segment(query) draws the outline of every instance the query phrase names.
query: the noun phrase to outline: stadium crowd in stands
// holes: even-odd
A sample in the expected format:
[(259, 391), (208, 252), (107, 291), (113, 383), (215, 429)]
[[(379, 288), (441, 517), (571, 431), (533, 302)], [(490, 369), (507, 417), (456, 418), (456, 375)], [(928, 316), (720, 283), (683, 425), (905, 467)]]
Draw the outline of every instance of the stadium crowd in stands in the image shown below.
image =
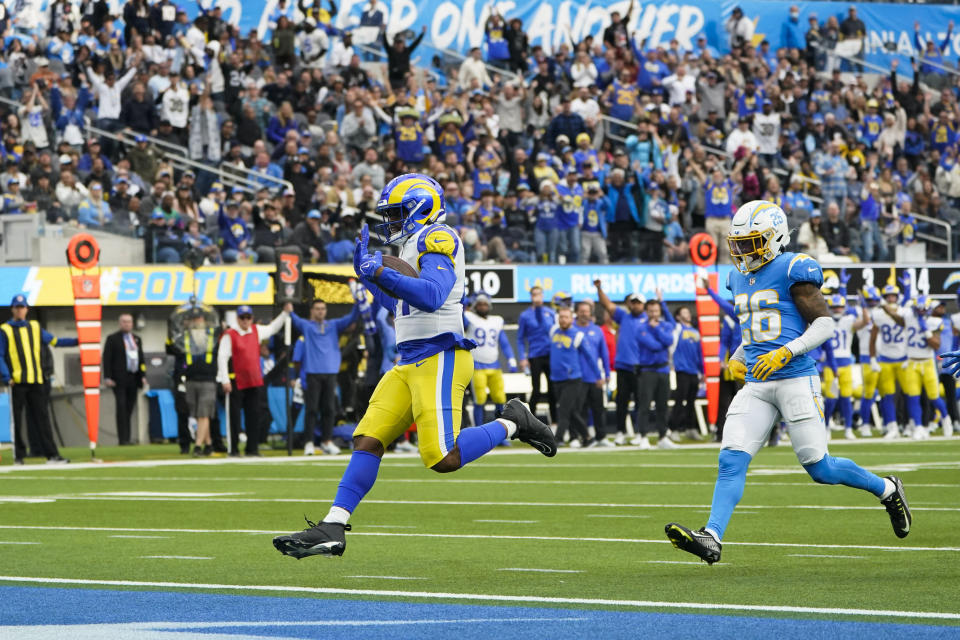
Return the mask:
[[(360, 27), (380, 33), (373, 49), (353, 45), (353, 33), (332, 27), (337, 5), (278, 3), (264, 38), (238, 32), (215, 7), (193, 20), (168, 0), (126, 2), (120, 15), (111, 15), (106, 1), (58, 1), (43, 16), (27, 11), (0, 19), (4, 40), (0, 78), (2, 121), (2, 212), (43, 214), (47, 223), (66, 223), (143, 237), (149, 261), (177, 262), (188, 246), (201, 248), (211, 263), (272, 260), (275, 246), (296, 243), (315, 262), (349, 262), (355, 232), (389, 178), (415, 168), (436, 177), (446, 189), (447, 222), (459, 229), (470, 262), (686, 261), (686, 241), (698, 229), (723, 239), (729, 218), (740, 203), (764, 197), (781, 205), (799, 230), (792, 245), (824, 260), (881, 260), (892, 256), (896, 244), (914, 242), (926, 216), (954, 224), (960, 220), (960, 165), (957, 161), (957, 77), (942, 70), (944, 43), (924, 42), (917, 29), (913, 82), (899, 78), (897, 61), (871, 87), (857, 65), (832, 54), (839, 41), (865, 36), (857, 14), (800, 24), (795, 7), (784, 22), (786, 49), (756, 41), (750, 21), (736, 10), (726, 25), (731, 52), (721, 55), (700, 35), (691, 51), (674, 41), (654, 49), (626, 30), (631, 16), (612, 13), (602, 36), (548, 51), (529, 44), (520, 19), (492, 14), (486, 24), (484, 44), (461, 61), (435, 57), (430, 69), (412, 68), (411, 56), (426, 34), (390, 33), (376, 0), (364, 8)], [(260, 187), (230, 187), (213, 172), (172, 164), (158, 140), (182, 146), (193, 161), (251, 178)], [(130, 140), (130, 145), (89, 132), (90, 125)], [(940, 246), (929, 257), (944, 257)]]

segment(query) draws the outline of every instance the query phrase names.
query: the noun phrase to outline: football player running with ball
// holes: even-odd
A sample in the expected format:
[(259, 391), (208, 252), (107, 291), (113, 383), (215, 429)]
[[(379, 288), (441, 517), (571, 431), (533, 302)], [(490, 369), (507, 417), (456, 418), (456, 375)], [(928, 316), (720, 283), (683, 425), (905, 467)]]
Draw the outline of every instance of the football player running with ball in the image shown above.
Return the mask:
[(778, 205), (765, 201), (752, 201), (740, 207), (732, 220), (727, 242), (737, 271), (731, 271), (726, 287), (732, 292), (742, 331), (742, 343), (730, 360), (729, 366), (747, 377), (745, 386), (737, 393), (728, 410), (719, 457), (719, 469), (708, 523), (696, 531), (676, 523), (666, 525), (666, 535), (675, 546), (711, 564), (720, 561), (722, 537), (734, 510), (743, 493), (749, 463), (767, 441), (772, 427), (782, 418), (789, 430), (790, 440), (800, 463), (816, 483), (840, 484), (865, 490), (880, 498), (889, 515), (895, 534), (902, 539), (910, 532), (911, 516), (900, 480), (892, 475), (884, 479), (862, 468), (850, 460), (829, 455), (819, 379), (814, 361), (805, 354), (833, 336), (834, 323), (820, 289), (824, 278), (819, 264), (808, 255), (783, 252), (790, 236), (785, 214)]
[(374, 483), (385, 448), (415, 422), (417, 426), (420, 455), (425, 466), (440, 473), (453, 472), (484, 455), (506, 438), (519, 439), (551, 458), (557, 451), (556, 440), (550, 428), (535, 418), (524, 403), (516, 399), (507, 402), (499, 419), (460, 431), (464, 390), (473, 376), (472, 342), (464, 337), (462, 300), (465, 288), (465, 261), (462, 243), (454, 230), (442, 223), (445, 213), (442, 187), (434, 180), (421, 174), (404, 174), (385, 185), (376, 209), (384, 221), (375, 228), (384, 243), (399, 247), (400, 259), (410, 267), (411, 276), (386, 266), (381, 252), (368, 252), (369, 229), (364, 225), (355, 251), (354, 264), (356, 274), (383, 307), (394, 310), (399, 363), (382, 377), (372, 396), (368, 408), (354, 432), (354, 450), (331, 507), (324, 519), (301, 532), (275, 537), (272, 544), (282, 553), (299, 559), (310, 555), (341, 556), (345, 548), (345, 531), (350, 531), (349, 518)]

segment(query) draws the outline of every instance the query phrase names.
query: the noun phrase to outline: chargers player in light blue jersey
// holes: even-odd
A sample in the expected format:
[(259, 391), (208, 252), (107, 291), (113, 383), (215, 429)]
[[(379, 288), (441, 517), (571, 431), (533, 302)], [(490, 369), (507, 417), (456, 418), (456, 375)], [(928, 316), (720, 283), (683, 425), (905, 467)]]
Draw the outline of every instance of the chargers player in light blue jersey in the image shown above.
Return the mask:
[(806, 353), (833, 337), (834, 323), (820, 289), (824, 278), (819, 264), (808, 255), (784, 252), (790, 234), (785, 214), (778, 205), (765, 201), (752, 201), (741, 206), (731, 221), (728, 237), (729, 253), (738, 271), (731, 271), (726, 286), (732, 292), (742, 331), (742, 341), (729, 363), (745, 374), (746, 384), (736, 395), (727, 413), (719, 459), (719, 468), (708, 524), (696, 531), (676, 523), (666, 525), (666, 535), (675, 546), (711, 564), (721, 559), (721, 541), (732, 514), (743, 493), (749, 463), (766, 442), (775, 422), (785, 421), (797, 459), (816, 483), (841, 484), (874, 493), (886, 508), (896, 535), (902, 539), (910, 532), (911, 516), (900, 479), (892, 475), (884, 479), (862, 468), (850, 460), (829, 456), (819, 377), (815, 363)]
[(324, 519), (301, 532), (275, 537), (272, 544), (282, 553), (299, 559), (310, 555), (341, 556), (345, 549), (345, 532), (351, 529), (347, 521), (376, 480), (384, 449), (415, 423), (418, 430), (418, 445), (423, 465), (439, 473), (450, 473), (486, 454), (506, 438), (520, 439), (550, 458), (557, 453), (556, 440), (550, 428), (535, 418), (524, 403), (515, 398), (506, 404), (498, 419), (461, 431), (463, 395), (475, 369), (470, 351), (477, 345), (464, 336), (462, 299), (465, 291), (465, 254), (456, 231), (443, 223), (445, 211), (442, 188), (435, 180), (420, 174), (404, 174), (385, 185), (376, 209), (384, 221), (376, 228), (385, 244), (399, 247), (399, 257), (416, 276), (385, 266), (382, 253), (368, 250), (369, 232), (364, 224), (354, 253), (354, 272), (383, 307), (394, 310), (397, 348), (401, 360), (381, 378), (353, 435), (354, 452), (340, 482), (333, 504)]

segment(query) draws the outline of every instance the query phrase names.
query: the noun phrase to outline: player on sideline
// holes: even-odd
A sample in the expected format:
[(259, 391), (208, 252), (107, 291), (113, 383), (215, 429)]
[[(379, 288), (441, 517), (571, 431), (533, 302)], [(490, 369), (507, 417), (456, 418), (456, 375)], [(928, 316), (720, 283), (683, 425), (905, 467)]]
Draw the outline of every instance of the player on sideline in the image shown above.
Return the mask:
[(856, 439), (853, 428), (853, 359), (851, 349), (854, 333), (867, 325), (868, 320), (855, 309), (853, 314), (848, 312), (845, 293), (836, 293), (830, 297), (830, 308), (834, 325), (834, 329), (830, 342), (835, 356), (837, 376), (829, 366), (823, 369), (823, 379), (825, 402), (825, 415), (828, 421), (832, 418), (835, 410), (838, 406), (843, 419), (846, 439)]
[[(871, 370), (878, 374), (878, 388), (880, 395), (881, 418), (884, 424), (884, 439), (897, 439), (900, 434), (896, 413), (895, 398), (898, 384), (903, 391), (907, 375), (907, 346), (900, 302), (900, 290), (895, 284), (886, 284), (882, 290), (883, 302), (871, 311), (872, 324), (869, 347)], [(909, 281), (901, 280), (905, 287), (904, 301), (909, 300)]]
[(445, 213), (442, 187), (434, 180), (420, 174), (404, 174), (385, 185), (376, 209), (384, 221), (376, 228), (384, 243), (399, 246), (400, 257), (420, 275), (411, 277), (384, 266), (381, 252), (368, 252), (369, 229), (364, 225), (354, 253), (355, 272), (384, 308), (394, 309), (399, 363), (382, 377), (354, 434), (354, 451), (338, 488), (332, 507), (322, 521), (300, 532), (274, 538), (273, 545), (282, 553), (299, 559), (310, 555), (341, 556), (344, 551), (349, 517), (374, 484), (385, 448), (413, 423), (417, 423), (421, 458), (426, 467), (441, 473), (453, 472), (495, 448), (505, 438), (520, 439), (550, 458), (557, 453), (556, 440), (550, 428), (535, 418), (526, 405), (516, 398), (507, 403), (499, 419), (460, 432), (463, 394), (473, 375), (472, 342), (464, 337), (462, 301), (465, 287), (465, 258), (461, 241), (454, 230), (442, 223)]
[(940, 385), (934, 352), (940, 347), (942, 324), (942, 318), (931, 315), (936, 303), (927, 295), (920, 295), (913, 304), (905, 307), (902, 314), (906, 331), (907, 353), (908, 360), (903, 389), (908, 415), (914, 424), (912, 437), (917, 440), (928, 439), (939, 424), (935, 415), (928, 426), (924, 426), (921, 399), (921, 391), (925, 396), (943, 424), (945, 433), (952, 430), (952, 424), (945, 401), (940, 395)]
[(484, 406), (489, 395), (496, 408), (496, 414), (499, 415), (506, 400), (503, 376), (500, 364), (500, 351), (507, 357), (510, 372), (517, 372), (517, 362), (506, 334), (503, 330), (504, 320), (502, 316), (489, 314), (492, 309), (492, 301), (486, 293), (481, 292), (476, 295), (473, 304), (473, 311), (468, 310), (464, 312), (465, 325), (468, 330), (468, 337), (477, 345), (474, 351), (473, 393), (474, 399), (474, 425), (480, 425), (485, 423)]
[(766, 441), (780, 415), (789, 427), (790, 440), (800, 463), (816, 483), (841, 484), (869, 491), (880, 498), (889, 515), (896, 535), (902, 539), (910, 532), (911, 516), (900, 479), (893, 476), (881, 478), (846, 459), (831, 457), (827, 451), (827, 436), (815, 363), (806, 353), (833, 336), (834, 323), (820, 289), (823, 279), (820, 265), (808, 255), (783, 252), (790, 238), (785, 214), (776, 204), (755, 200), (740, 207), (732, 220), (728, 237), (729, 252), (737, 270), (729, 275), (726, 286), (732, 293), (742, 329), (742, 342), (728, 365), (746, 373), (746, 383), (729, 406), (719, 457), (719, 468), (708, 524), (696, 531), (676, 523), (666, 524), (666, 535), (675, 546), (711, 564), (720, 561), (722, 537), (735, 507), (743, 493), (749, 463)]
[(878, 383), (879, 373), (873, 370), (869, 353), (870, 336), (872, 332), (872, 310), (880, 304), (881, 300), (880, 291), (874, 286), (868, 285), (863, 287), (861, 294), (861, 315), (866, 319), (867, 324), (856, 332), (859, 348), (859, 361), (861, 369), (862, 385), (860, 412), (861, 421), (860, 432), (861, 437), (871, 437), (873, 420), (872, 411)]

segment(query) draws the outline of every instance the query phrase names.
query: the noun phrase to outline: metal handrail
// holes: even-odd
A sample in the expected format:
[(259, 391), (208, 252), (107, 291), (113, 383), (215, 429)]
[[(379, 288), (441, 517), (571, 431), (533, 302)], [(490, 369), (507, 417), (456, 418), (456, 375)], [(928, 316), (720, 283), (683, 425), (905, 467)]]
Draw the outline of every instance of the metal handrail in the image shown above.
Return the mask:
[[(519, 75), (514, 72), (497, 67), (484, 62), (484, 66), (488, 72), (505, 76), (515, 81), (518, 80), (523, 80), (523, 76)], [(447, 55), (449, 55), (460, 60), (465, 60), (467, 56), (457, 51), (450, 49), (434, 47), (435, 50)]]
[(88, 118), (85, 127), (90, 133), (103, 137), (108, 137), (124, 144), (136, 144), (134, 136), (139, 135), (144, 135), (148, 141), (158, 147), (168, 149), (165, 153), (176, 153), (185, 157), (190, 156), (186, 147), (144, 134), (136, 133), (131, 134), (125, 129), (114, 133), (101, 129), (93, 124)]
[[(200, 162), (187, 157), (176, 156), (165, 154), (166, 159), (181, 169), (185, 167), (216, 174), (221, 182), (226, 182), (251, 187), (255, 192), (263, 187), (263, 183), (249, 176), (265, 178), (285, 188), (293, 189), (293, 185), (289, 181), (254, 172), (246, 168), (242, 168), (231, 165), (226, 169), (221, 165), (216, 166)], [(128, 146), (136, 143), (129, 139), (95, 127), (90, 127), (91, 132)]]
[(946, 245), (947, 261), (951, 262), (953, 257), (952, 250), (952, 229), (951, 225), (941, 220), (918, 214), (911, 213), (912, 217), (918, 221), (944, 228), (946, 239), (934, 236), (924, 233), (916, 233), (916, 237), (929, 241)]

